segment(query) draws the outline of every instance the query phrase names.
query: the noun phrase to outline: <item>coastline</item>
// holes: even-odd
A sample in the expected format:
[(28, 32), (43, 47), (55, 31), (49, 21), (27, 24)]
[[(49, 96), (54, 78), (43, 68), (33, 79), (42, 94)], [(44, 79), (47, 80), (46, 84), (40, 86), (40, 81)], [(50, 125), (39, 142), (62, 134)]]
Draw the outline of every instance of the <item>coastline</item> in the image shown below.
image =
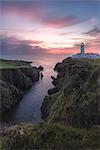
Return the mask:
[(43, 119), (47, 122), (51, 123), (55, 122), (59, 122), (65, 125), (80, 127), (89, 127), (93, 125), (99, 125), (100, 123), (99, 114), (100, 116), (100, 94), (99, 96), (100, 84), (99, 82), (100, 78), (100, 59), (98, 60), (90, 60), (84, 59), (76, 60), (78, 59), (67, 58), (60, 63), (56, 64), (55, 69), (58, 73), (58, 74), (57, 78), (53, 80), (53, 82), (55, 86), (55, 88), (49, 90), (49, 95), (45, 97), (41, 108), (42, 114)]
[(6, 60), (0, 59), (0, 67), (1, 65), (0, 72), (0, 85), (1, 97), (0, 95), (1, 101), (1, 107), (2, 107), (1, 111), (1, 115), (8, 110), (9, 110), (19, 102), (22, 98), (26, 90), (27, 90), (32, 87), (33, 83), (39, 80), (39, 74), (41, 70), (35, 67), (33, 67), (31, 66), (31, 62), (14, 60)]
[[(99, 112), (99, 94), (98, 92), (100, 88), (100, 82), (98, 82), (100, 78), (100, 65), (97, 61), (77, 60), (71, 58), (67, 58), (60, 63), (56, 64), (55, 69), (58, 73), (57, 78), (52, 77), (55, 86), (48, 94), (44, 99), (43, 103), (41, 108), (42, 112), (43, 121), (39, 123), (23, 124), (18, 124), (1, 130), (1, 136), (2, 148), (6, 148), (10, 146), (11, 149), (18, 148), (23, 149), (27, 148), (32, 149), (48, 149), (48, 147), (51, 149), (58, 149), (58, 147), (63, 149), (67, 148), (74, 149), (100, 149), (99, 138), (100, 136), (99, 131), (100, 127)], [(12, 138), (14, 135), (14, 139)]]

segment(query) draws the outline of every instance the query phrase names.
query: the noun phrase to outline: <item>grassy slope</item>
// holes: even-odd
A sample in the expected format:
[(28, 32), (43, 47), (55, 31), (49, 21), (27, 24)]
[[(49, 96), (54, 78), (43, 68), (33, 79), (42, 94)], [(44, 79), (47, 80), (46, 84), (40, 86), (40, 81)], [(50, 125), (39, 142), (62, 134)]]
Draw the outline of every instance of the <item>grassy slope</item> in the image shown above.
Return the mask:
[[(13, 129), (6, 132), (6, 134), (2, 133), (1, 143), (2, 142), (1, 150), (42, 150), (79, 150), (83, 149), (92, 150), (99, 150), (100, 146), (100, 135), (97, 129), (87, 129), (89, 130), (84, 129), (68, 127), (58, 124), (54, 123), (56, 124), (52, 124), (46, 125), (48, 124), (29, 125), (20, 125), (13, 130)], [(23, 129), (23, 135), (20, 135), (19, 133), (20, 129)]]
[(87, 60), (89, 61), (93, 64), (95, 65), (99, 65), (100, 67), (100, 59), (89, 59), (91, 60)]
[(25, 68), (30, 67), (30, 62), (23, 61), (13, 60), (8, 60), (0, 59), (0, 69), (13, 68)]
[(0, 69), (16, 69), (20, 68), (18, 69), (25, 68), (32, 68), (34, 73), (37, 72), (37, 68), (36, 67), (32, 67), (31, 64), (31, 62), (26, 61), (14, 60), (10, 60), (0, 59)]

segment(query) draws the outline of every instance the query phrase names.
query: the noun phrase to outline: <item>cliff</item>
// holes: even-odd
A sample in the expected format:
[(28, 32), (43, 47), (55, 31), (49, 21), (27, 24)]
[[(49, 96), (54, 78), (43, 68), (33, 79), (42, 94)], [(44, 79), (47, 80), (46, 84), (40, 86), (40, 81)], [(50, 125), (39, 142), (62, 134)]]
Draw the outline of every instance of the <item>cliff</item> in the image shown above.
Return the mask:
[(89, 149), (93, 150), (96, 149), (100, 150), (100, 125), (99, 127), (100, 122), (99, 118), (100, 112), (100, 74), (100, 60), (94, 60), (90, 61), (86, 60), (76, 60), (68, 58), (63, 61), (55, 66), (55, 70), (57, 70), (58, 74), (57, 78), (52, 77), (55, 88), (49, 90), (49, 94), (44, 100), (42, 106), (42, 113), (44, 121), (40, 123), (36, 124), (23, 124), (17, 125), (7, 128), (3, 128), (1, 131), (1, 149), (10, 150), (17, 150), (21, 149), (25, 150), (29, 149), (30, 150), (42, 150), (40, 149), (47, 150), (78, 150)]
[(2, 114), (8, 109), (9, 109), (19, 101), (20, 101), (21, 97), (22, 99), (23, 93), (21, 90), (10, 84), (1, 80), (0, 81), (0, 105), (1, 103), (0, 108)]
[(4, 60), (0, 60), (0, 91), (0, 103), (2, 108), (1, 109), (1, 114), (2, 114), (9, 109), (20, 100), (21, 100), (25, 90), (26, 90), (32, 86), (34, 82), (39, 80), (39, 72), (40, 72), (38, 68), (30, 66), (30, 62), (20, 61)]
[(38, 69), (36, 69), (31, 67), (29, 68), (18, 68), (8, 69), (10, 68), (4, 69), (0, 69), (0, 79), (6, 82), (8, 82), (13, 85), (17, 87), (18, 88), (23, 90), (28, 88), (32, 86), (32, 82), (37, 81), (38, 81), (39, 77), (39, 73)]
[(57, 79), (54, 79), (53, 84), (54, 82), (55, 88), (48, 91), (50, 95), (46, 97), (45, 98), (41, 107), (43, 119), (50, 123), (54, 122), (58, 122), (65, 125), (70, 125), (74, 127), (88, 127), (94, 125), (100, 125), (100, 60), (87, 60), (85, 59), (81, 60), (77, 60), (70, 58), (68, 58), (64, 60), (63, 59), (62, 63), (58, 63), (55, 67), (55, 69), (58, 73)]

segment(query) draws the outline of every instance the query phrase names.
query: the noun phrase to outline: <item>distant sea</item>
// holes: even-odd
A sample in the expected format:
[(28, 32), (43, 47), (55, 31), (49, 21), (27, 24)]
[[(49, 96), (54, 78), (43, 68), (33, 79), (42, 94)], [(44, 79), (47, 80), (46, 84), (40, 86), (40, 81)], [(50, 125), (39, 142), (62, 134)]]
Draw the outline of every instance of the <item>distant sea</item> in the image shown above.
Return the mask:
[(65, 58), (66, 58), (71, 55), (49, 55), (51, 56), (47, 55), (43, 55), (39, 56), (35, 55), (37, 56), (31, 55), (0, 55), (0, 58), (5, 59), (18, 60), (31, 61), (33, 63), (35, 63), (33, 64), (38, 66), (39, 65), (46, 65), (46, 63), (53, 64), (55, 65), (58, 61), (59, 62)]

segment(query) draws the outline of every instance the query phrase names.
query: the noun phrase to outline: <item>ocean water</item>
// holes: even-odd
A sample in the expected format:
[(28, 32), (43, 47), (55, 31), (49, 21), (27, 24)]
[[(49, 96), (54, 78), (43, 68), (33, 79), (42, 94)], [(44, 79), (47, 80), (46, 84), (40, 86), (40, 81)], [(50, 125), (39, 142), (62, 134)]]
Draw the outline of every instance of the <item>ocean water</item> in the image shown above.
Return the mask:
[(32, 66), (36, 66), (36, 67), (40, 66), (40, 65), (44, 67), (43, 74), (44, 75), (42, 79), (43, 80), (39, 79), (39, 81), (34, 83), (33, 84), (32, 88), (29, 89), (25, 94), (22, 100), (18, 103), (16, 107), (10, 110), (3, 118), (3, 123), (13, 124), (27, 122), (38, 122), (42, 121), (41, 116), (41, 106), (44, 98), (47, 94), (47, 92), (49, 89), (54, 87), (54, 84), (53, 86), (51, 76), (57, 77), (57, 72), (53, 71), (55, 70), (53, 69), (57, 62), (61, 62), (63, 59), (67, 57), (67, 56), (60, 57), (62, 56), (54, 57), (35, 57), (31, 55), (27, 55), (17, 56), (11, 55), (9, 56), (2, 56), (2, 58), (9, 59), (13, 59), (30, 61), (32, 62)]

